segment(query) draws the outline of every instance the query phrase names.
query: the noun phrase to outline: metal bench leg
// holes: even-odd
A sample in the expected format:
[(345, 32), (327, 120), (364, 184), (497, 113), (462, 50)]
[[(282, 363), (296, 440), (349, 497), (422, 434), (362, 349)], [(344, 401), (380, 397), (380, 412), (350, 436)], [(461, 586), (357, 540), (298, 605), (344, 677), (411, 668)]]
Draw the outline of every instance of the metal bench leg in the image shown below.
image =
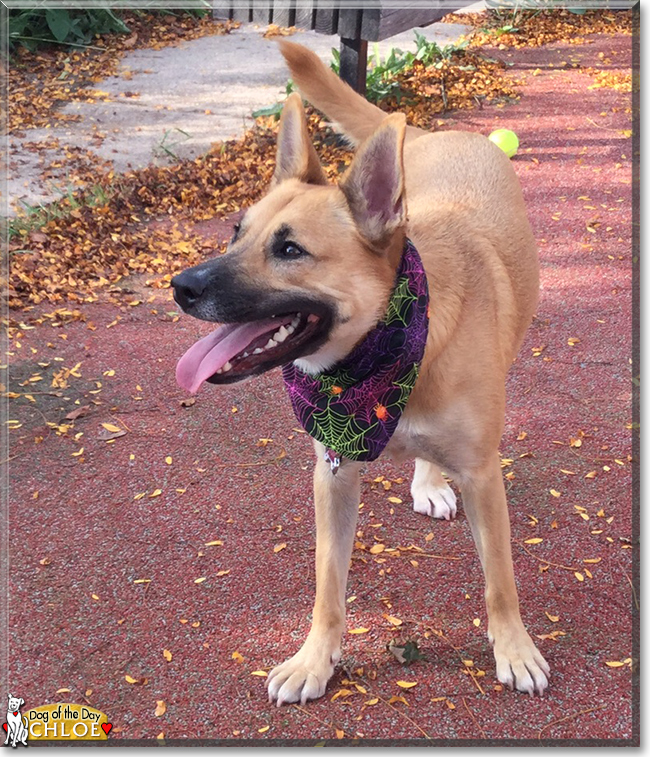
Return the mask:
[(366, 91), (367, 57), (367, 41), (358, 38), (354, 39), (341, 37), (340, 52), (340, 77), (361, 95), (365, 95)]

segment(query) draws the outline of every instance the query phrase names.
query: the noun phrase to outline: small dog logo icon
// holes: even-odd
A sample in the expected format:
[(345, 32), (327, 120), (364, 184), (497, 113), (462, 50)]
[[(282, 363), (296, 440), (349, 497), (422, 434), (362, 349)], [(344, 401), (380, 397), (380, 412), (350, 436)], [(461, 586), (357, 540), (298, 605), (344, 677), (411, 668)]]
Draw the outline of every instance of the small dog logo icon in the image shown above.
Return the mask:
[(20, 708), (24, 703), (24, 699), (8, 694), (7, 722), (3, 726), (7, 732), (7, 736), (4, 745), (10, 744), (11, 747), (16, 748), (19, 742), (27, 747), (28, 729), (27, 719), (22, 716), (20, 712)]

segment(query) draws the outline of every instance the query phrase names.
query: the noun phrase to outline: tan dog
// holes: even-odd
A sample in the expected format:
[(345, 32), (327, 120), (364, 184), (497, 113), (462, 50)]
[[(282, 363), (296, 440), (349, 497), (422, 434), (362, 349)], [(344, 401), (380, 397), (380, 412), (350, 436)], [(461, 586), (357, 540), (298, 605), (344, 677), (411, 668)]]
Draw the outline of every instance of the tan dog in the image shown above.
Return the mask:
[[(276, 170), (269, 194), (246, 212), (226, 255), (184, 272), (173, 280), (176, 299), (185, 311), (198, 318), (226, 323), (189, 350), (178, 365), (178, 383), (194, 392), (205, 381), (226, 384), (289, 362), (312, 374), (329, 368), (351, 351), (384, 315), (407, 234), (424, 262), (432, 298), (429, 334), (420, 375), (386, 453), (397, 460), (416, 459), (412, 491), (415, 511), (449, 520), (456, 512), (456, 497), (440, 473), (446, 470), (459, 485), (485, 576), (489, 639), (493, 642), (497, 676), (503, 683), (529, 693), (545, 691), (549, 669), (521, 622), (511, 555), (510, 528), (498, 450), (504, 422), (505, 378), (536, 308), (538, 292), (537, 253), (516, 175), (504, 153), (482, 135), (450, 131), (430, 134), (405, 125), (404, 115), (387, 115), (352, 91), (309, 50), (284, 40), (279, 46), (303, 95), (336, 122), (349, 139), (362, 144), (339, 187), (327, 184), (308, 134), (300, 97), (296, 93), (287, 100), (280, 124)], [(359, 463), (344, 460), (336, 476), (323, 458), (324, 447), (315, 442), (317, 457), (314, 478), (317, 534), (316, 593), (312, 627), (302, 648), (268, 676), (269, 697), (279, 704), (321, 697), (340, 657), (341, 636), (345, 629), (345, 590), (359, 504)]]

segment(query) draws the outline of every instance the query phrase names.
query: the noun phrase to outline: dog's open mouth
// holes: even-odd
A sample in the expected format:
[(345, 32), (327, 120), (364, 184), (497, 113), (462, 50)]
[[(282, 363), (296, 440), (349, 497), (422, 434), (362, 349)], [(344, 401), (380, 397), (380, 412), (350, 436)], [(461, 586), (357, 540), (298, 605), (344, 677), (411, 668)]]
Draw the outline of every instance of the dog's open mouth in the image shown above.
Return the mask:
[(176, 371), (177, 383), (191, 393), (196, 393), (204, 381), (216, 384), (235, 382), (294, 360), (322, 342), (329, 328), (328, 318), (308, 312), (298, 312), (245, 323), (220, 325), (216, 330), (193, 345), (179, 360)]

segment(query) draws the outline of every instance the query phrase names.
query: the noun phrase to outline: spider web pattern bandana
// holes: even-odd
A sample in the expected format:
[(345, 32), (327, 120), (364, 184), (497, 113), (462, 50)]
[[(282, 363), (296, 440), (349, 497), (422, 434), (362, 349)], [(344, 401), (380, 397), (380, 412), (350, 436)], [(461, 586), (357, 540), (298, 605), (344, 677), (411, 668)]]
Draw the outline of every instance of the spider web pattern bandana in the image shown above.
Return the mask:
[(283, 376), (296, 417), (305, 431), (326, 447), (326, 457), (335, 472), (342, 457), (357, 461), (372, 461), (380, 456), (395, 430), (417, 378), (426, 343), (428, 328), (429, 297), (427, 281), (420, 257), (412, 242), (407, 239), (391, 297), (384, 317), (352, 352), (329, 371), (313, 375), (302, 372), (293, 363), (283, 366)]

